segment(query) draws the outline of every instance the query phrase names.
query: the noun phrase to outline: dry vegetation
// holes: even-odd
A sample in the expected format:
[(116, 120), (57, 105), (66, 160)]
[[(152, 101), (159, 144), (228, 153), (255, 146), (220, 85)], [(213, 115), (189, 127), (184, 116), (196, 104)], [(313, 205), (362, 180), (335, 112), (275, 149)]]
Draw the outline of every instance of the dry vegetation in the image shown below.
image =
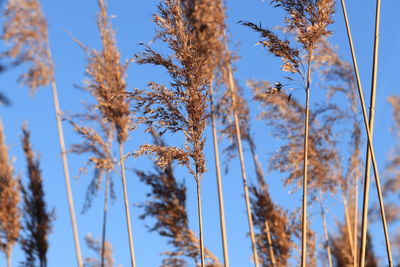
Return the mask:
[[(348, 31), (353, 64), (342, 59), (338, 48), (330, 44), (329, 36), (346, 31), (331, 32), (336, 5), (334, 0), (270, 0), (271, 7), (284, 13), (284, 25), (264, 25), (246, 21), (238, 22), (260, 34), (259, 45), (281, 61), (281, 74), (272, 81), (253, 79), (243, 80), (234, 66), (241, 58), (229, 49), (231, 40), (240, 40), (240, 36), (228, 36), (226, 3), (221, 0), (160, 0), (151, 19), (156, 34), (152, 41), (135, 48), (141, 50), (130, 59), (123, 61), (106, 0), (98, 0), (97, 26), (101, 49), (91, 48), (73, 38), (84, 51), (86, 62), (82, 90), (86, 95), (83, 108), (66, 117), (59, 107), (54, 65), (50, 49), (47, 22), (38, 0), (8, 0), (2, 8), (2, 24), (0, 60), (0, 75), (6, 75), (7, 70), (23, 68), (17, 81), (35, 93), (39, 87), (51, 86), (76, 256), (78, 267), (112, 267), (122, 260), (115, 256), (108, 229), (121, 227), (123, 218), (109, 218), (109, 199), (120, 201), (123, 193), (127, 243), (122, 242), (130, 255), (129, 265), (136, 267), (130, 211), (135, 208), (142, 210), (140, 215), (134, 214), (134, 224), (144, 223), (150, 233), (157, 233), (168, 247), (161, 255), (161, 266), (169, 267), (188, 266), (215, 267), (238, 265), (228, 257), (241, 252), (248, 260), (248, 266), (363, 266), (374, 267), (387, 263), (392, 267), (400, 260), (399, 212), (400, 170), (400, 96), (392, 95), (387, 99), (393, 110), (393, 137), (397, 140), (387, 159), (382, 191), (372, 141), (374, 120), (378, 38), (374, 43), (370, 117), (368, 121), (351, 35)], [(52, 177), (42, 177), (38, 154), (33, 151), (28, 128), (25, 123), (22, 129), (22, 149), (26, 159), (27, 171), (20, 177), (15, 175), (12, 157), (5, 142), (5, 130), (0, 123), (0, 250), (4, 252), (8, 267), (11, 267), (13, 249), (17, 246), (25, 254), (20, 266), (46, 266), (55, 211), (49, 209), (46, 200), (44, 183)], [(97, 240), (90, 234), (85, 236), (86, 247), (96, 256), (81, 256), (78, 227), (75, 217), (67, 158), (67, 153), (79, 159), (79, 178), (91, 174), (82, 205), (82, 216), (86, 216), (99, 200), (98, 195), (104, 193), (101, 222), (91, 226), (101, 231), (101, 238)], [(202, 198), (215, 194), (219, 225), (213, 220), (213, 227), (221, 233), (221, 258), (210, 250), (217, 237), (204, 235), (203, 223), (211, 223), (202, 216), (213, 209), (202, 205)], [(140, 68), (154, 66), (161, 76), (153, 75), (144, 88), (130, 90), (127, 82), (129, 67), (133, 61)], [(224, 206), (232, 204), (224, 196), (226, 185), (240, 174), (242, 178), (244, 204), (226, 217)], [(248, 243), (240, 244), (244, 251), (227, 251), (231, 241), (226, 228), (234, 229), (237, 221), (248, 222)], [(139, 204), (129, 206), (127, 177), (137, 178), (149, 189)], [(371, 222), (382, 221), (387, 259), (379, 258), (377, 236), (367, 225), (369, 208)], [(368, 204), (371, 159), (379, 198), (378, 203)], [(191, 218), (188, 190), (186, 183), (195, 185), (197, 210), (195, 217)], [(150, 170), (130, 163), (131, 157), (149, 156), (153, 163)], [(79, 137), (65, 147), (62, 125), (63, 121), (69, 122), (69, 129)], [(216, 176), (217, 192), (203, 192), (203, 177)], [(2, 91), (0, 95), (0, 108), (11, 109), (13, 101)], [(378, 0), (375, 33), (379, 34), (379, 4)], [(115, 190), (116, 177), (121, 178), (122, 190)], [(389, 236), (393, 236), (392, 244), (395, 257), (392, 261)], [(137, 266), (147, 266), (140, 255)], [(137, 188), (130, 188), (129, 192), (140, 196)], [(143, 135), (151, 137), (153, 142), (147, 144)], [(359, 210), (361, 193), (363, 197), (363, 211)], [(207, 138), (212, 139), (213, 148), (208, 146)], [(142, 246), (146, 241), (138, 239), (137, 245)], [(139, 147), (132, 147), (132, 140), (139, 143)], [(194, 220), (198, 230), (190, 229)], [(367, 152), (365, 159), (362, 154), (364, 145)], [(54, 162), (42, 162), (58, 168)], [(124, 147), (129, 147), (129, 152), (124, 155)], [(213, 149), (214, 160), (208, 157)]]

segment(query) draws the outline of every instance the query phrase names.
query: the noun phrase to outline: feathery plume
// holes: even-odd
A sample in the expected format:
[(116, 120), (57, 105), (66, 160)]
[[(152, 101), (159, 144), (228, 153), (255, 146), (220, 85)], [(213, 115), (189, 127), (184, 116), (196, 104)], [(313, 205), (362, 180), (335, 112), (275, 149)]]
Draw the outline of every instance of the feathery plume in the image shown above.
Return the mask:
[(86, 257), (84, 260), (84, 267), (113, 267), (114, 265), (113, 249), (111, 244), (107, 241), (105, 242), (104, 259), (105, 259), (104, 266), (98, 258), (99, 257), (103, 257), (102, 254), (102, 242), (93, 238), (91, 234), (87, 234), (85, 237), (85, 241), (89, 249), (90, 249), (98, 255), (98, 257)]
[[(285, 20), (288, 30), (297, 34), (296, 41), (302, 45), (302, 51), (293, 47), (288, 40), (282, 40), (270, 30), (263, 29), (262, 27), (250, 22), (241, 22), (245, 25), (260, 33), (262, 38), (261, 44), (269, 50), (269, 52), (282, 59), (284, 63), (283, 70), (292, 74), (298, 73), (304, 82), (306, 94), (306, 102), (304, 124), (303, 175), (303, 213), (302, 217), (303, 225), (302, 250), (302, 256), (301, 267), (306, 266), (306, 240), (307, 236), (306, 232), (307, 226), (307, 179), (308, 155), (309, 111), (310, 86), (311, 82), (311, 67), (315, 44), (324, 36), (328, 36), (332, 33), (326, 29), (328, 26), (333, 23), (332, 16), (334, 12), (334, 0), (272, 0), (271, 3), (278, 7), (282, 7), (287, 14)], [(304, 75), (300, 66), (302, 66), (301, 55), (307, 58), (307, 71)]]
[(209, 72), (206, 55), (202, 53), (203, 42), (198, 37), (194, 30), (197, 25), (193, 25), (188, 8), (192, 6), (180, 0), (165, 0), (158, 7), (158, 14), (154, 15), (153, 20), (159, 28), (156, 33), (158, 38), (168, 45), (173, 52), (175, 56), (163, 56), (147, 45), (143, 53), (136, 55), (137, 63), (142, 64), (151, 64), (165, 68), (172, 80), (169, 87), (153, 82), (149, 83), (150, 91), (136, 90), (135, 95), (138, 107), (143, 113), (141, 120), (153, 127), (162, 134), (167, 131), (173, 133), (182, 132), (185, 139), (184, 148), (153, 145), (145, 145), (135, 154), (138, 156), (149, 153), (154, 154), (158, 157), (157, 161), (160, 167), (164, 167), (168, 163), (176, 159), (188, 168), (189, 173), (193, 175), (196, 182), (197, 190), (199, 229), (199, 236), (201, 256), (201, 266), (204, 267), (204, 261), (201, 200), (201, 184), (202, 176), (206, 170), (206, 164), (203, 150), (205, 141), (203, 135), (207, 122), (207, 94), (209, 82)]
[(27, 162), (29, 183), (27, 187), (21, 184), (21, 190), (23, 198), (23, 217), (22, 224), (23, 234), (20, 240), (21, 245), (26, 257), (24, 264), (24, 266), (36, 266), (38, 260), (41, 267), (47, 267), (47, 251), (49, 246), (48, 241), (48, 237), (52, 229), (52, 222), (54, 218), (54, 211), (52, 212), (48, 211), (43, 188), (43, 182), (38, 158), (34, 153), (31, 147), (30, 140), (30, 133), (25, 123), (22, 129), (23, 133), (22, 144)]
[(132, 267), (136, 266), (134, 252), (128, 196), (126, 182), (125, 169), (123, 151), (123, 146), (127, 139), (132, 122), (131, 113), (129, 109), (129, 103), (126, 94), (126, 83), (125, 79), (128, 62), (121, 64), (121, 57), (115, 41), (115, 33), (110, 19), (107, 14), (107, 6), (105, 0), (98, 0), (99, 12), (97, 18), (97, 27), (99, 31), (103, 50), (99, 51), (88, 48), (78, 41), (77, 42), (86, 53), (88, 63), (86, 69), (87, 80), (85, 80), (85, 89), (96, 99), (96, 103), (95, 107), (100, 110), (103, 120), (111, 125), (116, 131), (119, 148), (119, 158), (121, 166), (121, 177), (123, 190), (126, 220)]
[[(156, 165), (155, 170), (150, 172), (145, 172), (138, 170), (134, 171), (142, 181), (151, 187), (151, 192), (147, 195), (150, 199), (141, 205), (144, 209), (144, 213), (140, 216), (141, 220), (151, 216), (157, 220), (154, 226), (150, 226), (150, 231), (156, 231), (162, 236), (168, 238), (168, 243), (174, 247), (175, 250), (162, 253), (167, 256), (163, 261), (162, 266), (183, 266), (189, 263), (186, 260), (191, 259), (198, 265), (201, 260), (199, 252), (199, 241), (193, 231), (189, 229), (187, 212), (186, 207), (186, 186), (176, 180), (171, 164), (162, 169)], [(214, 255), (205, 248), (205, 265), (209, 267), (218, 267), (222, 266)], [(153, 137), (156, 145), (165, 146), (165, 143), (154, 132)]]
[(8, 150), (5, 144), (4, 137), (4, 131), (2, 123), (0, 121), (0, 204), (0, 242), (1, 250), (6, 254), (7, 262), (7, 266), (11, 267), (11, 257), (12, 249), (19, 236), (21, 226), (20, 225), (20, 219), (21, 215), (18, 206), (20, 199), (18, 187), (18, 181), (13, 176), (13, 169), (8, 157)]
[(5, 52), (5, 55), (12, 59), (15, 65), (22, 63), (28, 66), (28, 70), (19, 76), (19, 81), (30, 88), (30, 92), (34, 93), (38, 87), (44, 87), (50, 84), (52, 89), (54, 107), (62, 160), (66, 190), (73, 236), (78, 267), (82, 267), (82, 263), (78, 231), (71, 188), (66, 149), (65, 150), (64, 136), (61, 119), (62, 113), (59, 104), (57, 85), (55, 79), (54, 66), (48, 36), (48, 29), (46, 19), (42, 11), (39, 0), (8, 0), (4, 15), (5, 19), (3, 26), (3, 35), (0, 37), (10, 46), (9, 50)]

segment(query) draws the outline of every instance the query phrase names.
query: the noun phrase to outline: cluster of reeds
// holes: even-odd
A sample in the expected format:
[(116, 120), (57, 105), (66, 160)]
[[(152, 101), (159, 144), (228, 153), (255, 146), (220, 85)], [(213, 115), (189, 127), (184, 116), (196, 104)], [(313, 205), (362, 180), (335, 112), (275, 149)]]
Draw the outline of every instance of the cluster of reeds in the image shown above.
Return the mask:
[[(270, 155), (267, 169), (256, 153), (259, 149), (252, 130), (252, 112), (240, 81), (235, 78), (234, 65), (235, 56), (230, 50), (226, 22), (226, 4), (221, 0), (161, 0), (152, 20), (157, 26), (155, 40), (168, 49), (169, 54), (165, 55), (151, 46), (142, 44), (143, 52), (135, 54), (133, 61), (140, 65), (147, 64), (162, 68), (168, 75), (168, 79), (150, 81), (147, 88), (129, 91), (126, 80), (130, 60), (122, 62), (106, 0), (98, 0), (97, 26), (101, 41), (101, 50), (89, 48), (74, 38), (85, 53), (87, 62), (83, 89), (93, 98), (95, 103), (85, 104), (85, 113), (65, 118), (59, 107), (54, 65), (49, 44), (47, 23), (38, 0), (8, 0), (3, 13), (4, 20), (2, 38), (7, 48), (0, 56), (0, 74), (10, 66), (26, 65), (27, 71), (20, 74), (19, 81), (34, 93), (40, 87), (51, 85), (78, 267), (114, 266), (113, 249), (106, 236), (109, 197), (115, 198), (113, 177), (119, 164), (122, 184), (131, 267), (136, 267), (125, 168), (125, 161), (131, 156), (151, 156), (155, 167), (151, 172), (135, 168), (134, 172), (150, 189), (141, 205), (143, 212), (140, 219), (153, 218), (156, 222), (148, 229), (166, 238), (172, 249), (163, 253), (162, 266), (184, 266), (192, 264), (203, 267), (229, 267), (229, 259), (222, 185), (221, 158), (228, 164), (235, 156), (239, 158), (253, 262), (255, 266), (287, 266), (295, 263), (303, 267), (326, 263), (330, 266), (378, 266), (368, 226), (370, 171), (372, 163), (380, 207), (373, 207), (372, 219), (381, 219), (385, 236), (388, 264), (393, 266), (387, 223), (398, 221), (399, 204), (395, 203), (383, 204), (383, 197), (389, 198), (400, 190), (399, 147), (395, 149), (387, 167), (388, 176), (382, 190), (372, 141), (377, 80), (379, 38), (380, 0), (376, 3), (375, 32), (371, 84), (370, 111), (368, 117), (344, 0), (341, 0), (353, 64), (343, 61), (328, 40), (335, 10), (335, 0), (270, 0), (271, 4), (285, 12), (284, 25), (279, 32), (251, 22), (239, 22), (260, 34), (259, 44), (282, 62), (282, 71), (288, 75), (281, 81), (248, 80), (246, 86), (252, 90), (253, 100), (262, 108), (257, 118), (266, 123), (269, 134), (279, 142), (278, 149)], [(38, 156), (31, 149), (29, 129), (23, 125), (22, 147), (26, 157), (28, 182), (15, 178), (0, 124), (0, 248), (5, 254), (10, 267), (12, 249), (18, 240), (25, 255), (24, 266), (47, 266), (48, 237), (51, 231), (54, 213), (47, 208)], [(90, 170), (93, 174), (83, 204), (83, 211), (87, 211), (104, 184), (104, 201), (101, 241), (88, 234), (85, 239), (88, 248), (98, 255), (82, 260), (71, 189), (62, 125), (63, 118), (69, 122), (82, 141), (71, 145), (70, 152), (88, 156), (79, 172), (84, 175)], [(206, 157), (206, 131), (209, 125), (212, 131), (223, 261), (218, 258), (204, 246), (202, 199), (202, 181), (210, 161)], [(287, 211), (273, 198), (268, 174), (274, 171), (283, 174), (283, 185), (290, 187), (292, 194), (302, 187), (302, 206)], [(189, 218), (186, 206), (186, 186), (174, 176), (175, 162), (185, 167), (196, 183), (198, 235), (189, 228)], [(130, 134), (141, 123), (153, 137), (153, 144), (144, 144), (124, 156), (124, 149)], [(359, 223), (359, 190), (363, 167), (361, 154), (363, 135), (358, 104), (360, 99), (367, 141), (364, 178), (362, 219)], [(343, 221), (338, 221), (334, 233), (325, 198), (338, 199), (343, 202)], [(394, 109), (395, 133), (399, 138), (400, 118), (400, 97), (394, 96), (388, 98)], [(311, 100), (312, 79), (317, 73), (326, 99)], [(248, 181), (249, 172), (244, 162), (247, 148), (253, 164), (256, 183)], [(313, 227), (314, 211), (321, 216), (323, 237)], [(175, 146), (168, 145), (161, 138), (173, 135), (177, 141)], [(305, 101), (299, 101), (295, 93), (299, 87), (305, 91)], [(0, 92), (0, 104), (8, 105), (11, 101)], [(220, 157), (220, 139), (226, 145)], [(400, 247), (400, 238), (395, 238), (395, 244)], [(118, 149), (119, 160), (114, 158)], [(336, 97), (347, 101), (338, 102)]]

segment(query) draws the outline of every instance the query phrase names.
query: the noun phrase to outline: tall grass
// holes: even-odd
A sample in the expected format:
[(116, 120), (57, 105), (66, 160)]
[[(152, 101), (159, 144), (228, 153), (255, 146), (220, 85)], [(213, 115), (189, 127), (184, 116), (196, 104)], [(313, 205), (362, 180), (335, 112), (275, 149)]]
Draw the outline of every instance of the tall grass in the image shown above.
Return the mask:
[(131, 224), (130, 209), (126, 181), (123, 146), (127, 139), (129, 130), (132, 125), (131, 113), (126, 95), (126, 84), (125, 79), (128, 63), (122, 64), (120, 54), (115, 41), (115, 32), (112, 26), (110, 19), (107, 14), (107, 7), (105, 1), (98, 0), (99, 11), (97, 19), (97, 25), (100, 35), (103, 50), (99, 51), (90, 49), (78, 42), (79, 45), (83, 48), (87, 55), (88, 65), (86, 69), (86, 74), (88, 78), (85, 89), (96, 99), (96, 107), (100, 112), (103, 120), (109, 123), (115, 131), (119, 150), (119, 162), (121, 170), (121, 178), (124, 198), (125, 214), (128, 238), (130, 254), (130, 262), (132, 267), (136, 267)]
[(78, 230), (75, 214), (67, 157), (61, 120), (62, 113), (59, 106), (58, 92), (55, 77), (54, 68), (48, 36), (48, 30), (46, 20), (38, 0), (9, 0), (4, 13), (5, 21), (3, 25), (3, 34), (2, 39), (11, 46), (5, 55), (20, 63), (25, 63), (29, 66), (27, 71), (19, 76), (19, 81), (30, 88), (32, 93), (39, 87), (51, 86), (52, 90), (56, 121), (64, 173), (64, 178), (66, 187), (68, 203), (78, 267), (82, 267), (82, 262)]
[(0, 238), (1, 250), (5, 253), (7, 261), (7, 267), (12, 267), (12, 250), (19, 237), (21, 227), (20, 222), (21, 212), (18, 206), (20, 201), (20, 197), (17, 179), (14, 177), (13, 168), (9, 160), (7, 145), (5, 144), (4, 131), (2, 123), (0, 120), (0, 204)]
[(183, 148), (177, 147), (154, 145), (142, 145), (136, 155), (155, 155), (158, 166), (164, 168), (174, 160), (187, 167), (188, 171), (193, 177), (196, 183), (197, 195), (198, 217), (201, 266), (204, 267), (204, 244), (202, 218), (201, 191), (201, 183), (203, 175), (206, 171), (204, 148), (205, 139), (203, 135), (207, 122), (207, 94), (209, 82), (209, 70), (206, 63), (208, 59), (207, 54), (202, 53), (202, 41), (195, 30), (198, 25), (194, 24), (189, 16), (191, 5), (179, 0), (165, 0), (158, 7), (158, 14), (154, 16), (153, 20), (158, 27), (157, 37), (172, 49), (173, 56), (166, 57), (157, 52), (150, 47), (146, 47), (145, 51), (137, 56), (137, 63), (142, 64), (151, 64), (162, 67), (168, 72), (172, 81), (169, 88), (162, 84), (153, 82), (149, 83), (150, 91), (137, 90), (136, 97), (139, 107), (143, 112), (143, 121), (153, 126), (162, 133), (167, 132), (175, 133), (180, 132), (184, 135), (184, 144)]
[[(384, 230), (386, 249), (389, 266), (392, 266), (392, 258), (389, 237), (387, 228), (385, 211), (383, 201), (378, 170), (372, 140), (372, 135), (371, 126), (368, 122), (368, 116), (367, 116), (364, 98), (355, 52), (346, 8), (344, 0), (341, 1), (341, 2), (347, 33), (353, 64), (354, 71), (356, 78), (358, 92), (363, 114), (364, 123), (367, 135), (368, 143), (367, 148), (370, 153), (374, 172), (380, 208), (382, 224)], [(362, 234), (360, 248), (360, 266), (364, 266), (366, 242), (368, 209), (369, 193), (369, 182), (368, 175), (366, 175), (364, 183), (363, 202), (362, 223), (361, 232)], [(379, 27), (380, 1), (378, 0), (376, 10), (376, 24), (375, 22), (376, 34)], [(375, 35), (374, 47), (377, 48), (378, 35)], [(374, 53), (374, 61), (377, 62), (377, 50)], [(371, 94), (376, 85), (372, 85)], [(376, 75), (373, 70), (373, 77)], [(376, 73), (376, 65), (374, 68)]]
[(22, 142), (22, 147), (24, 151), (27, 163), (27, 170), (29, 181), (28, 186), (21, 185), (22, 200), (23, 198), (22, 236), (19, 241), (25, 254), (25, 260), (23, 263), (24, 266), (36, 266), (37, 262), (40, 267), (47, 267), (47, 253), (49, 246), (48, 239), (53, 227), (52, 222), (54, 219), (54, 212), (49, 210), (46, 203), (42, 177), (38, 158), (32, 150), (30, 142), (30, 133), (25, 123), (22, 129), (23, 133)]

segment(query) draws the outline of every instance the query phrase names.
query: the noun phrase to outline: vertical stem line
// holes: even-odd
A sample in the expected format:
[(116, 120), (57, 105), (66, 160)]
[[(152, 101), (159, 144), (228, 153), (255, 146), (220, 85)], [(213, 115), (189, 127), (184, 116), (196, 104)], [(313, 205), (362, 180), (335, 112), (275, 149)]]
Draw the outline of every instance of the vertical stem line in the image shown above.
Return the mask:
[(200, 249), (201, 263), (201, 267), (205, 267), (204, 245), (203, 231), (202, 214), (201, 194), (201, 179), (196, 171), (196, 176), (197, 194), (198, 214), (199, 234)]
[(351, 227), (351, 225), (349, 213), (349, 209), (347, 203), (346, 197), (345, 196), (343, 192), (342, 195), (343, 201), (345, 213), (345, 217), (347, 229), (349, 241), (351, 251), (351, 255), (353, 256), (354, 259), (355, 250), (354, 252), (353, 235), (354, 237)]
[(104, 264), (105, 258), (105, 251), (106, 231), (107, 218), (108, 208), (108, 192), (110, 180), (109, 175), (109, 173), (107, 173), (105, 189), (104, 198), (103, 217), (102, 236), (101, 255), (101, 267), (103, 267), (106, 265)]
[(326, 248), (328, 257), (328, 261), (329, 267), (331, 267), (333, 266), (332, 262), (332, 258), (330, 246), (329, 241), (329, 235), (327, 226), (325, 213), (323, 205), (323, 200), (322, 193), (320, 190), (319, 194), (321, 211), (321, 215), (323, 222), (324, 235), (326, 244)]
[(265, 222), (265, 230), (267, 235), (267, 239), (269, 250), (270, 258), (271, 262), (271, 266), (274, 267), (276, 266), (276, 261), (272, 245), (272, 241), (270, 231), (269, 224), (267, 220)]
[(304, 267), (307, 265), (306, 260), (307, 252), (306, 254), (307, 244), (307, 187), (308, 153), (308, 147), (309, 125), (309, 102), (310, 94), (311, 72), (311, 63), (313, 51), (313, 47), (311, 45), (309, 52), (308, 59), (306, 89), (306, 102), (305, 115), (304, 148), (303, 175), (303, 186), (302, 209), (302, 248), (301, 252), (302, 256), (301, 266)]
[(210, 95), (209, 93), (210, 99), (211, 115), (212, 131), (213, 137), (214, 155), (216, 170), (217, 185), (218, 193), (219, 206), (220, 220), (221, 235), (223, 251), (224, 263), (224, 267), (229, 267), (228, 249), (226, 232), (225, 217), (222, 185), (221, 172), (219, 154), (219, 149), (217, 132), (216, 125), (216, 118), (214, 102), (213, 97), (213, 77), (210, 83)]
[(136, 267), (133, 242), (132, 236), (131, 223), (129, 206), (128, 193), (127, 194), (126, 178), (125, 171), (123, 153), (123, 145), (120, 141), (119, 143), (119, 153), (121, 168), (121, 175), (123, 190), (125, 209), (126, 220), (129, 243), (130, 252), (131, 260), (131, 265), (132, 267)]
[[(393, 267), (391, 249), (388, 232), (385, 213), (383, 200), (380, 183), (379, 174), (372, 141), (372, 135), (368, 121), (369, 121), (367, 116), (363, 92), (357, 64), (348, 18), (344, 0), (341, 0), (342, 8), (347, 31), (348, 38), (357, 84), (358, 91), (362, 109), (364, 122), (368, 140), (368, 144), (367, 149), (369, 150), (372, 162), (374, 172), (380, 207), (381, 216), (385, 238), (387, 257), (389, 266)], [(363, 201), (362, 222), (360, 256), (360, 267), (364, 267), (365, 263), (366, 237), (367, 235), (367, 226), (369, 191), (370, 179), (366, 175), (364, 183)], [(377, 14), (376, 19), (377, 19), (375, 27), (379, 29), (379, 13), (380, 1), (378, 0), (377, 5)], [(378, 39), (375, 35), (375, 42), (377, 43)]]
[[(83, 266), (80, 246), (79, 237), (75, 214), (73, 198), (70, 181), (70, 177), (67, 158), (67, 153), (65, 147), (64, 137), (61, 119), (61, 113), (59, 105), (58, 95), (56, 83), (53, 77), (51, 83), (53, 98), (53, 100), (55, 111), (58, 135), (61, 152), (61, 155), (64, 173), (64, 177), (66, 188), (69, 209), (70, 217), (73, 233), (74, 242), (75, 246), (75, 252), (76, 254), (78, 267), (82, 267)], [(49, 50), (49, 58), (51, 58)]]
[(249, 196), (245, 166), (244, 162), (243, 147), (242, 149), (241, 135), (238, 116), (236, 106), (237, 104), (235, 87), (233, 79), (232, 70), (230, 64), (227, 64), (229, 79), (229, 86), (231, 93), (233, 109), (235, 125), (235, 129), (239, 155), (243, 184), (245, 196), (246, 207), (248, 222), (253, 253), (253, 258), (255, 266), (258, 267), (259, 263), (257, 250), (254, 233), (253, 226), (253, 222), (252, 218), (250, 201)]
[(354, 245), (353, 262), (353, 266), (356, 267), (357, 267), (358, 261), (358, 247), (357, 249), (358, 243), (358, 189), (359, 191), (358, 182), (358, 177), (354, 177), (356, 178), (355, 182), (354, 208), (354, 233), (353, 231), (354, 237)]

